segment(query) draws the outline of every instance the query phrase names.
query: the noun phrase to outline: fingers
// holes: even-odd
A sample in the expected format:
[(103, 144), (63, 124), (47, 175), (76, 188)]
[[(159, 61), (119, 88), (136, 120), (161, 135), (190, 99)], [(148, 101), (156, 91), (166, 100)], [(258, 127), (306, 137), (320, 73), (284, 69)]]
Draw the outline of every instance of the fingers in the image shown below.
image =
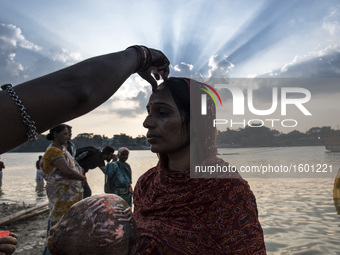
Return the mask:
[(17, 243), (17, 239), (16, 235), (14, 236), (7, 236), (0, 238), (0, 245), (7, 244), (11, 244), (16, 245)]
[[(168, 69), (164, 71), (164, 70), (159, 71), (159, 69), (155, 67), (150, 67), (147, 71), (139, 73), (138, 74), (144, 79), (150, 83), (152, 87), (152, 91), (155, 92), (157, 89), (157, 85), (158, 87), (157, 81), (161, 79), (161, 77), (164, 81), (167, 80), (169, 73)], [(153, 75), (153, 76), (151, 75), (152, 73)]]
[(17, 236), (15, 234), (13, 235), (0, 238), (0, 255), (1, 253), (2, 252), (6, 254), (11, 254), (15, 251), (17, 242)]
[(14, 233), (11, 232), (10, 235), (11, 236), (17, 239), (18, 239), (18, 236)]
[(153, 92), (156, 91), (158, 84), (156, 82), (162, 78), (164, 81), (167, 80), (169, 73), (169, 68), (170, 62), (168, 59), (161, 51), (149, 48), (149, 52), (151, 55), (151, 64), (149, 68), (146, 71), (137, 73), (140, 75), (140, 76), (151, 84)]
[(167, 80), (169, 73), (169, 66), (165, 67), (167, 68), (161, 69), (158, 71), (159, 75), (161, 75), (162, 79), (165, 81)]
[(7, 244), (0, 244), (0, 254), (4, 254), (8, 255), (13, 254), (16, 248), (16, 246), (15, 245)]
[(158, 85), (156, 81), (151, 75), (151, 71), (147, 71), (147, 72), (138, 73), (141, 77), (151, 84), (152, 88), (152, 90), (153, 92), (157, 90), (157, 87)]
[(161, 76), (157, 73), (153, 73), (154, 76), (157, 81), (160, 80)]
[(169, 73), (169, 68), (170, 62), (168, 59), (161, 51), (153, 49), (150, 49), (150, 53), (152, 54), (152, 59), (151, 66), (157, 68), (157, 73), (163, 72), (165, 78), (166, 79)]

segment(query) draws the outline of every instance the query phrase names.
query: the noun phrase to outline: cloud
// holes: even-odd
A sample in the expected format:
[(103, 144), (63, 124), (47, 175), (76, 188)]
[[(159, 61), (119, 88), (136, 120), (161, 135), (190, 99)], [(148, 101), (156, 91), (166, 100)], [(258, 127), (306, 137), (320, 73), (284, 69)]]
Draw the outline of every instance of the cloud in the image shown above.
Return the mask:
[(197, 70), (195, 66), (190, 63), (182, 62), (171, 67), (171, 76), (180, 77), (185, 77), (195, 79), (206, 82), (214, 78), (226, 78), (229, 76), (229, 72), (234, 69), (234, 65), (229, 61), (227, 56), (215, 54), (208, 59), (206, 67)]
[[(297, 87), (303, 89), (299, 92), (288, 92), (287, 97), (291, 99), (296, 98), (304, 99), (309, 91), (312, 99), (302, 105), (314, 116), (308, 118), (304, 117), (304, 122), (307, 121), (309, 127), (316, 126), (320, 123), (323, 125), (337, 125), (337, 111), (339, 103), (340, 89), (339, 91), (340, 77), (340, 52), (334, 51), (330, 48), (322, 51), (311, 52), (308, 56), (297, 58), (288, 65), (274, 73), (276, 75), (268, 75), (250, 79), (243, 79), (239, 78), (233, 79), (229, 79), (229, 83), (240, 88), (245, 96), (245, 106), (249, 98), (247, 88), (252, 89), (253, 99), (252, 101), (255, 108), (259, 110), (266, 110), (272, 107), (273, 97), (282, 98), (282, 92), (281, 88)], [(227, 113), (222, 112), (222, 116), (231, 116), (232, 102), (233, 97), (228, 89), (221, 89), (217, 91), (222, 98), (223, 108)], [(299, 119), (303, 115), (301, 111), (294, 106), (289, 105), (287, 109), (288, 114), (285, 118)], [(276, 115), (280, 113), (281, 103), (279, 103), (274, 115), (267, 116), (270, 118), (279, 119), (284, 117)], [(272, 90), (277, 87), (277, 96)], [(258, 116), (250, 116), (246, 118), (258, 118)], [(299, 125), (300, 130), (303, 127)]]
[(2, 24), (0, 26), (0, 82), (5, 83), (19, 83), (47, 74), (75, 63), (81, 60), (80, 54), (75, 52), (70, 52), (66, 49), (59, 49), (47, 50), (31, 41), (27, 40), (20, 28), (12, 24)]
[(139, 91), (137, 95), (132, 97), (129, 97), (124, 100), (124, 105), (130, 105), (131, 108), (127, 108), (121, 107), (116, 108), (114, 112), (121, 116), (122, 117), (133, 118), (139, 115), (147, 113), (146, 112), (146, 106), (148, 102), (150, 94), (151, 94), (151, 89), (147, 88), (146, 90), (150, 91), (149, 92)]
[[(228, 80), (234, 85), (242, 89), (245, 94), (248, 88), (252, 88), (257, 103), (262, 104), (270, 105), (272, 98), (272, 87), (298, 87), (308, 89), (313, 96), (313, 101), (316, 101), (316, 98), (321, 98), (320, 100), (331, 97), (340, 94), (339, 88), (340, 74), (340, 48), (338, 44), (334, 44), (323, 49), (315, 50), (301, 56), (296, 56), (289, 62), (285, 64), (280, 68), (264, 74), (254, 76), (253, 78), (246, 79), (237, 78)], [(219, 92), (223, 102), (227, 102), (231, 100), (231, 95), (228, 90), (222, 89)]]
[(70, 52), (66, 49), (62, 49), (58, 51), (54, 50), (50, 50), (49, 52), (49, 56), (50, 54), (52, 60), (55, 61), (63, 63), (67, 65), (69, 65), (73, 64), (82, 60), (81, 54), (78, 52)]
[(328, 31), (331, 36), (336, 36), (340, 34), (340, 22), (339, 24), (340, 17), (340, 13), (339, 8), (335, 8), (330, 11), (329, 15), (325, 17), (323, 23), (322, 27), (327, 31)]
[(25, 39), (25, 38), (22, 34), (21, 30), (14, 25), (10, 24), (0, 24), (0, 75), (1, 79), (5, 82), (13, 80), (19, 80), (24, 78), (23, 74), (24, 68), (22, 64), (14, 62), (17, 54), (17, 48), (20, 47), (34, 51), (39, 51), (43, 48)]
[(228, 73), (234, 68), (234, 64), (228, 61), (227, 56), (223, 56), (215, 55), (211, 57), (210, 57), (208, 65), (211, 69), (208, 72), (208, 77), (211, 78), (224, 78), (228, 77)]
[[(291, 61), (282, 66), (282, 68), (251, 78), (245, 79), (238, 78), (234, 79), (230, 79), (230, 83), (242, 89), (246, 95), (248, 87), (252, 89), (256, 104), (263, 105), (268, 108), (272, 101), (272, 88), (291, 87), (297, 87), (306, 89), (310, 91), (313, 97), (313, 102), (316, 102), (318, 98), (326, 104), (331, 103), (334, 107), (338, 102), (326, 102), (326, 100), (340, 94), (339, 88), (340, 74), (340, 50), (337, 44), (335, 45), (324, 48), (326, 49), (312, 51), (304, 56), (297, 56)], [(228, 102), (232, 99), (230, 92), (227, 90), (222, 89), (219, 92), (223, 102)]]
[(193, 64), (187, 63), (186, 63), (182, 61), (180, 64), (177, 64), (173, 66), (171, 66), (171, 76), (178, 77), (197, 78), (201, 77), (202, 75), (196, 71), (195, 72), (195, 67)]
[(42, 47), (35, 44), (25, 39), (25, 38), (22, 33), (21, 29), (12, 24), (0, 24), (0, 31), (1, 49), (7, 48), (8, 49), (14, 49), (18, 46), (23, 47), (21, 48), (29, 49), (34, 51), (38, 51), (42, 50)]
[(110, 99), (105, 102), (98, 108), (93, 113), (103, 115), (112, 114), (117, 115), (121, 118), (134, 118), (141, 115), (146, 113), (146, 106), (148, 102), (149, 98), (151, 94), (151, 85), (147, 82), (137, 75), (132, 75), (120, 88)]
[(260, 77), (268, 77), (285, 78), (289, 77), (294, 78), (322, 77), (340, 77), (340, 48), (338, 44), (336, 44), (320, 50), (316, 50), (312, 51), (305, 55), (301, 56), (295, 56), (293, 60), (289, 62), (282, 66), (282, 68), (257, 76)]
[[(191, 72), (192, 71), (194, 66), (191, 64), (186, 64), (185, 62), (181, 62), (181, 66), (183, 67), (184, 66), (184, 70), (185, 69)], [(181, 69), (182, 68), (178, 65), (175, 65), (174, 67), (174, 71), (179, 72), (181, 72), (183, 69), (183, 68)]]

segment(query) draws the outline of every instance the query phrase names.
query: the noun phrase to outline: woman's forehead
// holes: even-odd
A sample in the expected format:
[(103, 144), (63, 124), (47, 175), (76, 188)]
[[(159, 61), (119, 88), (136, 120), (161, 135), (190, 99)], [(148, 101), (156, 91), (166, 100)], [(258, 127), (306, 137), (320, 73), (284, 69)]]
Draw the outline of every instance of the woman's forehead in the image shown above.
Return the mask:
[(176, 106), (176, 105), (172, 97), (169, 89), (165, 87), (164, 87), (160, 89), (159, 89), (154, 93), (152, 93), (149, 99), (148, 105), (156, 104), (161, 103), (159, 104), (164, 103), (174, 106)]

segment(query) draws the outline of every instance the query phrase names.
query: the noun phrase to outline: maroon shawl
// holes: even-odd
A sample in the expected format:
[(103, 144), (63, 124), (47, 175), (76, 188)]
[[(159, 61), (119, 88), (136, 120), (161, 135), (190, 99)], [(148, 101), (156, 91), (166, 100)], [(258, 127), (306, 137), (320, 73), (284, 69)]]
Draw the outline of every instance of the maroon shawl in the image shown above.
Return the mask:
[[(137, 182), (134, 193), (134, 200), (135, 210), (134, 215), (142, 242), (137, 254), (259, 254), (266, 254), (262, 228), (259, 223), (255, 198), (247, 182), (241, 178), (236, 178), (212, 179), (192, 179), (189, 172), (170, 171), (161, 164), (147, 171)], [(228, 165), (223, 160), (215, 157), (209, 163), (215, 162), (221, 165)]]

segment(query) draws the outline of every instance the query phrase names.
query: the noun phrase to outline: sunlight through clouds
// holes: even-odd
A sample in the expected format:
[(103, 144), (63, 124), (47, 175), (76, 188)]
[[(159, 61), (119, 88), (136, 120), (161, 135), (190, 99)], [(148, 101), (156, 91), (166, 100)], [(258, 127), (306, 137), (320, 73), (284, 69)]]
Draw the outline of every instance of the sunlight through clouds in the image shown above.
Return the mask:
[[(247, 0), (231, 1), (182, 1), (176, 0), (165, 2), (148, 0), (144, 1), (82, 1), (81, 5), (76, 1), (49, 2), (12, 0), (0, 2), (0, 79), (2, 83), (20, 83), (57, 70), (94, 56), (122, 50), (136, 43), (162, 50), (171, 62), (170, 76), (188, 77), (198, 79), (219, 78), (272, 77), (340, 77), (340, 49), (339, 45), (340, 33), (340, 5), (337, 0), (281, 1), (264, 0), (254, 1)], [(74, 128), (75, 135), (79, 124), (83, 123), (81, 128), (92, 125), (91, 118), (124, 119), (124, 125), (99, 125), (95, 131), (100, 134), (111, 132), (144, 133), (143, 127), (135, 128), (136, 118), (142, 122), (145, 111), (145, 105), (151, 93), (151, 86), (137, 75), (132, 75), (117, 92), (114, 96), (94, 111), (80, 118)], [(330, 125), (336, 125), (335, 120), (329, 120)], [(321, 93), (321, 89), (314, 88), (316, 93)], [(334, 89), (330, 87), (327, 91)]]
[(209, 60), (209, 64), (208, 64), (211, 68), (208, 72), (208, 77), (211, 78), (211, 77), (218, 78), (226, 78), (230, 75), (228, 73), (235, 67), (232, 63), (228, 61), (228, 57), (227, 56), (223, 56), (213, 55)]

